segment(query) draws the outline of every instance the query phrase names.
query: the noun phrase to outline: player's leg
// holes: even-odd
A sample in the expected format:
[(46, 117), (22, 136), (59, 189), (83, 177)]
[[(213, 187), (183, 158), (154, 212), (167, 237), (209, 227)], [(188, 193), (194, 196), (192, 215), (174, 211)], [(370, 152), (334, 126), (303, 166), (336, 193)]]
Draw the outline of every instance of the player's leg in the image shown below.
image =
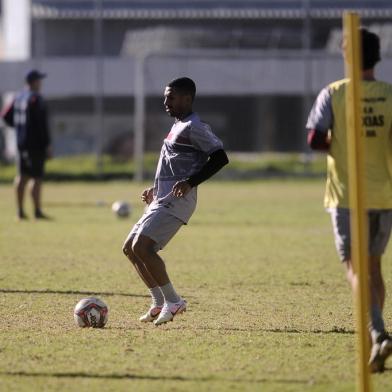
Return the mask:
[[(337, 208), (330, 211), (334, 231), (336, 248), (341, 259), (346, 269), (346, 275), (354, 295), (358, 288), (358, 281), (351, 258), (350, 237), (350, 215), (348, 209)], [(372, 343), (372, 348), (369, 363), (370, 368), (372, 372), (378, 372), (383, 371), (384, 367), (385, 358), (380, 355), (380, 351), (382, 340), (388, 335), (385, 333), (384, 324), (377, 294), (378, 292), (376, 289), (373, 296), (372, 281), (370, 273), (369, 275), (369, 287), (371, 295), (369, 331)], [(369, 232), (372, 234), (371, 225), (369, 221)], [(371, 242), (371, 236), (369, 236), (369, 245)]]
[(385, 297), (385, 285), (382, 273), (381, 256), (369, 256), (369, 267), (371, 295), (373, 299), (372, 302), (376, 302), (382, 311), (384, 307)]
[[(377, 259), (381, 262), (380, 257), (375, 258), (369, 257), (369, 279), (370, 301), (370, 319), (369, 330), (371, 337), (372, 343), (376, 343), (380, 336), (385, 337), (386, 334), (384, 322), (382, 315), (382, 304), (384, 292), (383, 286), (384, 286), (379, 263), (372, 264), (372, 260)], [(348, 280), (352, 288), (353, 293), (356, 293), (358, 282), (357, 276), (354, 271), (353, 265), (351, 260), (345, 260), (346, 274)]]
[(370, 361), (371, 370), (376, 372), (384, 370), (384, 364), (386, 360), (392, 353), (392, 341), (385, 329), (383, 316), (383, 312), (385, 297), (385, 286), (382, 274), (381, 256), (384, 252), (390, 237), (392, 226), (392, 211), (388, 210), (369, 211), (369, 274), (371, 299), (370, 312), (370, 330), (372, 342), (372, 351)]
[(178, 295), (171, 282), (167, 273), (165, 264), (162, 258), (157, 254), (157, 243), (152, 239), (145, 235), (140, 235), (133, 241), (133, 251), (144, 263), (150, 273), (158, 284), (164, 296), (164, 305), (158, 317), (155, 321), (155, 325), (159, 325), (173, 320), (174, 316), (183, 312), (186, 310), (186, 302)]
[(30, 190), (31, 196), (33, 203), (34, 211), (35, 215), (39, 214), (41, 211), (41, 192), (42, 180), (39, 178), (33, 178), (31, 182), (31, 186)]
[(383, 318), (383, 309), (385, 294), (385, 287), (381, 269), (381, 256), (369, 256), (369, 274), (370, 296), (370, 331), (373, 344), (374, 343), (381, 339), (383, 340), (387, 334), (385, 330), (385, 326)]
[[(392, 224), (392, 213), (388, 211), (372, 211), (368, 213), (369, 239), (369, 289), (370, 293), (369, 326), (369, 330), (372, 347), (369, 361), (369, 365), (372, 372), (382, 372), (384, 369), (385, 362), (392, 352), (392, 341), (385, 329), (385, 325), (383, 317), (383, 309), (385, 297), (385, 288), (381, 266), (381, 256), (384, 252), (390, 236)], [(347, 277), (351, 285), (354, 293), (357, 289), (357, 278), (348, 252), (342, 251), (344, 249), (348, 249), (350, 236), (347, 230), (347, 222), (339, 217), (335, 226), (339, 232), (340, 244), (344, 242), (348, 245), (340, 248), (343, 257), (346, 265)], [(346, 234), (346, 238), (343, 242), (342, 239)], [(339, 240), (336, 241), (338, 247)]]
[[(379, 292), (378, 288), (376, 285), (376, 281), (373, 281), (371, 273), (369, 275), (370, 303), (369, 320), (369, 336), (371, 343), (371, 349), (369, 361), (369, 365), (371, 372), (382, 372), (384, 369), (385, 360), (389, 355), (391, 344), (389, 337), (385, 330), (384, 321), (382, 317), (382, 308), (380, 307)], [(351, 260), (345, 260), (344, 264), (346, 267), (346, 275), (352, 289), (353, 294), (354, 296), (358, 288), (358, 281), (357, 276), (354, 271), (353, 265)]]
[(14, 182), (15, 188), (16, 197), (17, 211), (17, 215), (19, 219), (27, 219), (27, 217), (24, 211), (24, 201), (25, 189), (27, 184), (29, 180), (28, 176), (22, 174), (18, 174), (15, 178)]
[(166, 269), (165, 263), (156, 251), (157, 243), (146, 235), (140, 234), (133, 240), (132, 250), (135, 255), (142, 260), (149, 273), (150, 273), (156, 283), (160, 286), (164, 286), (170, 282)]
[(137, 223), (127, 238), (123, 246), (123, 252), (133, 265), (137, 273), (149, 290), (152, 302), (150, 307), (147, 312), (138, 319), (143, 322), (150, 322), (157, 318), (162, 309), (164, 302), (164, 298), (162, 293), (157, 283), (151, 275), (147, 269), (145, 265), (140, 258), (136, 256), (132, 249), (132, 243), (140, 225)]
[(132, 250), (132, 246), (133, 238), (132, 238), (124, 244), (123, 248), (123, 252), (132, 263), (135, 269), (139, 276), (148, 288), (152, 288), (157, 286), (157, 283), (152, 276), (142, 261), (136, 255)]
[(381, 256), (369, 256), (369, 275), (370, 297), (370, 315), (369, 330), (372, 347), (369, 362), (370, 370), (373, 372), (380, 372), (384, 371), (385, 363), (386, 359), (392, 354), (392, 340), (385, 329), (385, 326), (383, 316), (383, 308), (385, 296), (385, 288), (381, 270)]
[(349, 258), (348, 260), (344, 260), (343, 263), (346, 268), (346, 276), (349, 283), (351, 287), (353, 294), (357, 288), (358, 282), (356, 274), (355, 274), (352, 262)]
[(17, 158), (17, 170), (18, 174), (15, 178), (14, 182), (16, 197), (17, 211), (17, 215), (19, 219), (28, 219), (24, 211), (24, 198), (26, 186), (30, 178), (30, 168), (31, 166), (28, 154), (26, 151), (19, 151)]
[(377, 210), (369, 212), (369, 247), (370, 259), (369, 270), (371, 278), (371, 282), (373, 282), (373, 290), (378, 299), (381, 309), (384, 309), (385, 295), (385, 286), (382, 271), (381, 258), (386, 248), (389, 241), (392, 229), (392, 210)]
[(171, 282), (167, 272), (165, 264), (162, 258), (158, 255), (158, 251), (164, 247), (174, 236), (182, 226), (183, 222), (174, 216), (160, 210), (155, 210), (150, 213), (142, 224), (133, 242), (132, 250), (143, 262), (149, 272), (159, 286), (163, 294), (165, 301), (163, 309), (155, 323), (157, 325), (172, 320), (174, 316), (186, 310), (186, 302), (178, 295)]
[(46, 219), (48, 218), (42, 211), (41, 199), (42, 195), (42, 189), (43, 177), (44, 171), (45, 157), (43, 153), (30, 153), (32, 182), (30, 191), (34, 209), (34, 214), (36, 219)]

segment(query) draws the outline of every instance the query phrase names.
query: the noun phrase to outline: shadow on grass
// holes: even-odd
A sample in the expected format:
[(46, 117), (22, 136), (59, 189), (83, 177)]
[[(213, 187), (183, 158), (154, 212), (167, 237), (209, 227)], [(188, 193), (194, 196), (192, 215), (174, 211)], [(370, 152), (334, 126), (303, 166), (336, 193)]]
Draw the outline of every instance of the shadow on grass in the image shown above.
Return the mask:
[[(270, 333), (293, 334), (341, 334), (354, 335), (356, 331), (352, 330), (347, 330), (343, 328), (333, 328), (329, 330), (321, 330), (317, 329), (311, 330), (288, 328), (275, 328), (271, 329), (260, 327), (261, 328), (249, 327), (250, 328), (242, 327), (233, 327), (223, 326), (219, 327), (201, 326), (197, 326), (192, 328), (194, 330), (216, 331), (239, 332), (263, 332)], [(183, 329), (181, 328), (173, 327), (175, 328), (170, 329)]]
[(268, 329), (264, 330), (265, 332), (280, 333), (296, 333), (300, 334), (304, 333), (321, 334), (343, 334), (354, 335), (356, 331), (352, 330), (348, 330), (343, 328), (333, 328), (329, 330), (321, 330), (317, 329), (313, 330), (304, 330), (285, 328), (281, 328), (283, 329)]
[(117, 292), (103, 292), (89, 291), (67, 290), (56, 290), (44, 289), (40, 290), (36, 289), (29, 290), (19, 289), (0, 289), (0, 293), (8, 293), (12, 294), (16, 293), (21, 294), (56, 294), (79, 295), (86, 295), (109, 296), (118, 296), (133, 297), (148, 298), (151, 296), (147, 295), (137, 294)]
[(162, 381), (198, 382), (224, 382), (247, 383), (262, 383), (285, 384), (310, 384), (309, 380), (283, 379), (267, 379), (263, 378), (257, 379), (244, 379), (228, 378), (206, 377), (195, 377), (173, 376), (140, 375), (127, 373), (119, 374), (100, 374), (80, 372), (69, 372), (59, 373), (55, 372), (51, 373), (47, 372), (13, 372), (1, 371), (0, 376), (30, 377), (65, 378), (78, 378), (95, 379), (118, 380), (116, 379), (125, 380), (139, 380)]

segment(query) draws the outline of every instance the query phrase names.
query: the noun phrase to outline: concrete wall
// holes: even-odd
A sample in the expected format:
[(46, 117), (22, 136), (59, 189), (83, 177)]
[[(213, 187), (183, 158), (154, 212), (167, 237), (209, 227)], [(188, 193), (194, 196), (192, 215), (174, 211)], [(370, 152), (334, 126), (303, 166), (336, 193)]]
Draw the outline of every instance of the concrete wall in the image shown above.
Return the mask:
[[(206, 122), (210, 122), (229, 150), (246, 151), (302, 151), (304, 143), (304, 124), (311, 102), (320, 89), (331, 81), (341, 78), (343, 74), (343, 63), (339, 57), (323, 57), (320, 53), (315, 54), (309, 69), (304, 66), (304, 61), (296, 55), (277, 56), (249, 53), (210, 57), (192, 54), (167, 57), (154, 55), (148, 58), (145, 64), (145, 79), (147, 99), (146, 136), (146, 150), (158, 150), (173, 121), (164, 113), (162, 103), (163, 89), (168, 80), (181, 75), (188, 75), (196, 80), (198, 91), (198, 97), (195, 106)], [(97, 64), (93, 58), (82, 58), (62, 59), (45, 59), (40, 62), (0, 62), (0, 93), (18, 90), (22, 85), (25, 72), (31, 67), (38, 67), (49, 74), (44, 83), (43, 93), (49, 101), (55, 154), (94, 153), (98, 131), (94, 116), (94, 96), (97, 92)], [(133, 147), (134, 60), (125, 58), (115, 59), (104, 59), (103, 76), (104, 97), (103, 146), (105, 151), (118, 153), (124, 156), (131, 156)], [(385, 59), (377, 69), (378, 78), (392, 82), (392, 59)], [(8, 132), (9, 145), (13, 144), (12, 133)], [(305, 104), (306, 95), (310, 95), (309, 103)], [(123, 147), (118, 151), (116, 144)]]
[[(278, 58), (263, 56), (242, 56), (239, 52), (237, 57), (228, 58), (174, 57), (153, 56), (146, 61), (145, 73), (146, 91), (148, 95), (161, 95), (165, 84), (173, 78), (182, 75), (189, 75), (196, 80), (199, 95), (253, 95), (276, 94), (283, 95), (302, 94), (307, 87), (313, 94), (326, 84), (343, 76), (343, 63), (339, 57), (330, 57), (319, 55), (311, 61), (310, 73), (305, 74), (304, 61), (298, 57), (282, 56)], [(45, 94), (49, 97), (90, 96), (96, 93), (97, 68), (94, 58), (55, 59), (51, 58), (40, 61), (0, 62), (0, 93), (21, 88), (26, 71), (32, 67), (38, 67), (49, 74), (45, 84)], [(134, 60), (123, 58), (117, 59), (109, 58), (104, 60), (103, 73), (103, 84), (105, 95), (112, 96), (128, 96), (134, 94)], [(377, 78), (392, 83), (392, 58), (387, 58), (377, 68)]]

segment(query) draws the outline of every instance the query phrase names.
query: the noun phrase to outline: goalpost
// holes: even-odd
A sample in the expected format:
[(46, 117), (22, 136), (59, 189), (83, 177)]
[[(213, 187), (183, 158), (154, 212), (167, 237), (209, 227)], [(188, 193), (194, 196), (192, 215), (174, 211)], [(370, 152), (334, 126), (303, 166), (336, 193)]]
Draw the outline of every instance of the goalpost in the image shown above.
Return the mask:
[(351, 214), (351, 252), (353, 264), (358, 281), (354, 295), (356, 324), (357, 358), (357, 390), (363, 392), (371, 392), (371, 385), (368, 365), (369, 351), (368, 324), (369, 298), (368, 269), (368, 232), (366, 216), (364, 173), (364, 153), (363, 132), (361, 120), (362, 108), (361, 93), (361, 43), (359, 33), (359, 16), (353, 12), (345, 12), (343, 18), (344, 23), (345, 55), (345, 64), (346, 76), (350, 81), (347, 86), (346, 97), (346, 112), (348, 155), (349, 199)]

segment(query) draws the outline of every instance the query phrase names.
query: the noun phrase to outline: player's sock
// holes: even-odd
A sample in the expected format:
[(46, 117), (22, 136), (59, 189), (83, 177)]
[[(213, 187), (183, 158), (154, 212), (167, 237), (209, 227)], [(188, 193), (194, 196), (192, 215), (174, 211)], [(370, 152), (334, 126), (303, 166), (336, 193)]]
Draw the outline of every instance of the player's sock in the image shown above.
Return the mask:
[(376, 305), (372, 304), (374, 305), (371, 305), (370, 314), (371, 321), (370, 322), (370, 331), (373, 344), (374, 343), (378, 342), (379, 337), (386, 334), (384, 321), (382, 316), (382, 312), (380, 306)]
[(149, 289), (152, 300), (152, 302), (153, 306), (158, 307), (162, 307), (164, 303), (164, 297), (162, 292), (159, 286), (155, 286), (157, 287), (149, 288)]
[(169, 283), (165, 285), (160, 287), (161, 290), (163, 294), (165, 301), (167, 301), (172, 303), (176, 303), (180, 301), (181, 299), (180, 297), (176, 292), (171, 282), (169, 282)]

